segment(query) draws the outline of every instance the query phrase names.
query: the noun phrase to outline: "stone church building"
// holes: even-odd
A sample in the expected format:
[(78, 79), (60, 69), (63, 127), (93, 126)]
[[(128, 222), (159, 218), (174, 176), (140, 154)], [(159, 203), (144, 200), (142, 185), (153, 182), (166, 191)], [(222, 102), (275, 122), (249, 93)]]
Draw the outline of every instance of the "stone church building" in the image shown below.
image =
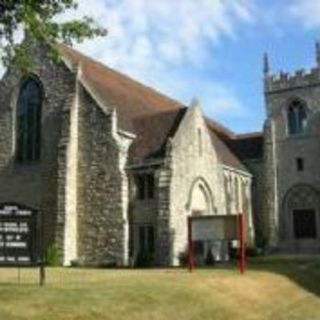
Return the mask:
[(320, 123), (320, 70), (319, 65), (309, 73), (299, 72), (292, 76), (281, 74), (277, 77), (270, 74), (265, 61), (265, 92), (267, 116), (263, 132), (238, 135), (205, 116), (196, 102), (186, 106), (130, 78), (95, 61), (64, 45), (57, 46), (62, 58), (58, 64), (51, 62), (48, 45), (29, 43), (33, 62), (32, 72), (26, 73), (13, 67), (8, 69), (0, 83), (0, 203), (15, 203), (39, 210), (44, 218), (44, 232), (46, 247), (55, 246), (59, 252), (64, 266), (75, 262), (88, 265), (110, 264), (122, 266), (137, 263), (140, 253), (148, 254), (154, 265), (178, 265), (180, 256), (187, 250), (187, 216), (207, 214), (245, 214), (248, 240), (251, 245), (264, 246), (271, 250), (291, 252), (320, 252), (320, 170), (317, 164), (317, 154), (319, 149)]

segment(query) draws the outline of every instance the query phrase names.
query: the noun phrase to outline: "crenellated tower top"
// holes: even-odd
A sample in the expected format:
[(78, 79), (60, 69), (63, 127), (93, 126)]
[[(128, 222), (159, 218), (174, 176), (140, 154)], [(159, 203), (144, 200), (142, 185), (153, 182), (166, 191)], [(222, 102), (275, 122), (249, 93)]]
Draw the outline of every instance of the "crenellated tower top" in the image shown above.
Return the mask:
[(316, 60), (317, 66), (319, 69), (320, 65), (320, 44), (318, 40), (316, 43)]
[(263, 64), (264, 62), (263, 70), (265, 77), (269, 75), (270, 69), (268, 54), (265, 51), (264, 55), (263, 60), (264, 58)]
[(293, 73), (286, 73), (281, 70), (278, 74), (271, 74), (268, 56), (265, 52), (263, 59), (264, 81), (264, 89), (265, 93), (274, 93), (307, 86), (320, 85), (320, 43), (316, 41), (315, 50), (316, 66), (310, 70), (302, 69), (298, 70)]

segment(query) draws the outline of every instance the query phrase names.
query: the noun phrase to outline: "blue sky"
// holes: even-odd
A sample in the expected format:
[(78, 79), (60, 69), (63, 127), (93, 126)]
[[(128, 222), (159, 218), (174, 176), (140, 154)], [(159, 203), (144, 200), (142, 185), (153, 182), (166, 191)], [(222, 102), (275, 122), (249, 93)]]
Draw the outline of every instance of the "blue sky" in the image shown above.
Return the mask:
[(109, 34), (106, 38), (91, 40), (76, 46), (81, 51), (97, 59), (186, 104), (190, 104), (192, 98), (197, 97), (205, 114), (217, 120), (236, 132), (245, 132), (261, 130), (264, 119), (264, 108), (262, 78), (262, 58), (264, 51), (268, 52), (273, 73), (277, 73), (281, 69), (288, 71), (303, 68), (311, 68), (314, 64), (314, 51), (315, 42), (320, 36), (320, 0), (149, 0), (80, 0), (78, 10), (67, 12), (58, 18), (62, 21), (87, 14), (93, 16), (98, 23), (108, 29)]

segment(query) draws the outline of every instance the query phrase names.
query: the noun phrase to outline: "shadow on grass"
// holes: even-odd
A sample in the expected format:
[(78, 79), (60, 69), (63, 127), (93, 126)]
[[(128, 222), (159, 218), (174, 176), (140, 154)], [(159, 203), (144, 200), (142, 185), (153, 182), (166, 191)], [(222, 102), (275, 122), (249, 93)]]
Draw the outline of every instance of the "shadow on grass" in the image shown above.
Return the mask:
[[(320, 257), (278, 256), (265, 256), (267, 257), (250, 258), (248, 265), (248, 271), (268, 272), (281, 275), (286, 277), (294, 282), (302, 288), (320, 297)], [(16, 274), (17, 270), (10, 269), (11, 274), (1, 274), (1, 271), (5, 271), (0, 269), (0, 285), (2, 289), (7, 288), (20, 286), (33, 287), (39, 286), (37, 269), (33, 269), (33, 273), (32, 276), (28, 275), (21, 278), (21, 283)], [(111, 271), (116, 271), (120, 272), (124, 270), (134, 273), (147, 271), (156, 272), (169, 272), (177, 270), (185, 270), (186, 274), (189, 271), (185, 268), (175, 268), (103, 268), (106, 272)], [(222, 270), (238, 272), (236, 268), (236, 261), (231, 261), (230, 263), (224, 264), (217, 264), (213, 267), (201, 267), (195, 269), (197, 270)], [(72, 281), (75, 283), (82, 283), (84, 279), (76, 277)], [(49, 278), (52, 270), (48, 267), (47, 274)], [(82, 268), (74, 268), (80, 271), (80, 276)], [(92, 270), (93, 271), (102, 270), (101, 268)], [(71, 281), (68, 277), (63, 279), (63, 284), (67, 278)], [(84, 267), (83, 270), (91, 270)], [(59, 271), (63, 272), (64, 268)], [(53, 284), (51, 280), (49, 284)]]
[(274, 273), (282, 275), (287, 277), (302, 287), (306, 290), (320, 297), (320, 257), (301, 257), (297, 256), (293, 257), (291, 256), (285, 257), (271, 256), (273, 257), (254, 258), (249, 260), (249, 269), (256, 271), (265, 271)]
[[(248, 263), (248, 270), (250, 271), (267, 272), (281, 275), (286, 277), (304, 289), (320, 297), (320, 256), (263, 256), (265, 257), (249, 258)], [(236, 271), (237, 265), (237, 261), (233, 260), (228, 263), (218, 264), (213, 267), (198, 267), (198, 269), (218, 270), (232, 270)]]

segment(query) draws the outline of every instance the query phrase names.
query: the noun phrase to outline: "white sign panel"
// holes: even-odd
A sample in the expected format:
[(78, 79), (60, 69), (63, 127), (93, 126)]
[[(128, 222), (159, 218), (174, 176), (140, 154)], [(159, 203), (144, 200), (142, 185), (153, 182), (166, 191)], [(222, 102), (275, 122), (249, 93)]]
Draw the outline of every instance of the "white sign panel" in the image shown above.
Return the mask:
[(194, 241), (201, 240), (221, 239), (225, 238), (224, 237), (224, 225), (222, 220), (221, 219), (217, 220), (209, 219), (203, 218), (205, 219), (197, 219), (193, 221), (192, 222), (192, 237)]
[(225, 216), (219, 215), (221, 216), (209, 216), (195, 217), (191, 219), (191, 232), (193, 241), (218, 240), (234, 240), (238, 238), (237, 229), (237, 216)]

